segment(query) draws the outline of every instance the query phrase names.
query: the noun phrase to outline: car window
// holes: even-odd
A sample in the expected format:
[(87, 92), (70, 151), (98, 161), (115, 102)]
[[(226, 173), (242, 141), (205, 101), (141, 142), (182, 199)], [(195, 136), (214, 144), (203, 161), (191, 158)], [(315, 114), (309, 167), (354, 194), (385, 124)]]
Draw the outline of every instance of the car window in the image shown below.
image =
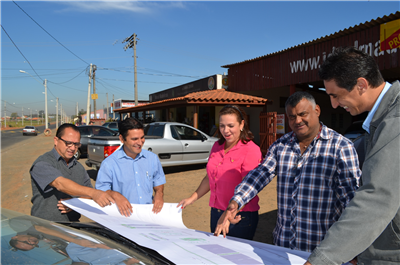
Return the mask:
[(177, 125), (175, 127), (177, 132), (182, 140), (203, 140), (203, 136), (197, 131), (191, 128), (185, 126)]
[(164, 125), (148, 125), (145, 130), (145, 135), (150, 136), (156, 136), (163, 137), (164, 127)]
[[(119, 235), (111, 231), (94, 226), (88, 225), (81, 230), (59, 224), (53, 223), (46, 220), (25, 215), (5, 209), (1, 209), (1, 236), (2, 243), (1, 264), (57, 264), (61, 265), (76, 264), (168, 264), (165, 259), (160, 255), (138, 248), (134, 242), (122, 239)], [(36, 243), (36, 246), (24, 251), (20, 247), (20, 242), (28, 240), (30, 244)], [(70, 224), (74, 227), (81, 228), (79, 224)]]
[(89, 128), (79, 128), (79, 129), (81, 136), (86, 136), (90, 135), (90, 133)]
[(170, 128), (172, 137), (177, 140), (179, 140), (180, 139), (176, 131), (174, 126), (171, 126)]
[(98, 134), (98, 136), (113, 136), (115, 132), (110, 132), (109, 130), (99, 129)]

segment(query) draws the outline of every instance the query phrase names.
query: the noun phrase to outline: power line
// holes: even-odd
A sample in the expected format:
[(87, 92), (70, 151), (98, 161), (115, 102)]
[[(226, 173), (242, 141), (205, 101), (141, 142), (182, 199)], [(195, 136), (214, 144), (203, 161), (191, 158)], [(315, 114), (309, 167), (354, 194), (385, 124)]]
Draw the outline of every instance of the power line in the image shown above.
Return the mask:
[(38, 74), (30, 63), (29, 61), (20, 50), (16, 44), (14, 42), (7, 32), (3, 26), (2, 24), (1, 26), (3, 30), (11, 41), (15, 47), (28, 63), (29, 64), (31, 68), (39, 78), (43, 81), (43, 80)]
[(84, 60), (78, 56), (70, 50), (60, 42), (47, 31), (37, 22), (26, 12), (14, 1), (12, 2), (19, 8), (33, 21), (44, 31), (52, 38), (68, 51), (76, 57), (88, 65), (90, 64), (88, 63)]

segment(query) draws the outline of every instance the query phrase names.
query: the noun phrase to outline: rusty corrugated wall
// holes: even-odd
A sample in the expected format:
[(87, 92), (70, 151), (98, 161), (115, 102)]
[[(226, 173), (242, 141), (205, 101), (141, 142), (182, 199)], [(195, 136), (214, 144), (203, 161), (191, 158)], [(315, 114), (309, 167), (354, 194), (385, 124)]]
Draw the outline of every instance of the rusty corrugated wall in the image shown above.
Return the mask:
[(389, 80), (400, 79), (400, 49), (395, 49), (381, 52), (379, 48), (380, 38), (380, 24), (388, 22), (400, 18), (400, 12), (395, 12), (397, 13), (352, 27), (334, 34), (283, 51), (231, 65), (223, 66), (230, 69), (228, 70), (229, 88), (230, 91), (248, 91), (261, 90), (297, 84), (305, 84), (319, 81), (318, 72), (319, 66), (328, 55), (335, 47), (346, 46), (354, 46), (372, 55), (376, 60), (385, 79)]

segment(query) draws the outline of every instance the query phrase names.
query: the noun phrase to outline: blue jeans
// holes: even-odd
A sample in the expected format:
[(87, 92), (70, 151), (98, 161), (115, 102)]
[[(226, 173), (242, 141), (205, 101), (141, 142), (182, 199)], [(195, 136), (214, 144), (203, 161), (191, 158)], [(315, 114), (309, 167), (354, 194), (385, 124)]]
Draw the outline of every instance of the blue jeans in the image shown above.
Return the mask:
[[(230, 224), (228, 236), (231, 236), (245, 239), (252, 240), (254, 236), (257, 226), (259, 218), (258, 211), (252, 212), (245, 212), (243, 211), (238, 213), (238, 215), (241, 215), (241, 220), (238, 224)], [(216, 228), (217, 224), (220, 217), (224, 211), (215, 208), (211, 208), (211, 216), (210, 221), (211, 231), (213, 234)]]

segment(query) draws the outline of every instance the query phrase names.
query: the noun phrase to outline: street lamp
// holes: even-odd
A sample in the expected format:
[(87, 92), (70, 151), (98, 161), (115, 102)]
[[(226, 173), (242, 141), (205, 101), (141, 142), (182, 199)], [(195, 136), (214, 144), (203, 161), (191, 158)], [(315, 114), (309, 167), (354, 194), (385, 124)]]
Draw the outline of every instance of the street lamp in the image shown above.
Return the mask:
[[(47, 102), (47, 79), (45, 79), (43, 84), (45, 88), (45, 128), (48, 129), (48, 119)], [(27, 72), (22, 70), (18, 70), (22, 73), (25, 73), (29, 75), (33, 78), (38, 82), (40, 83), (36, 78)]]
[(30, 111), (30, 115), (31, 125), (32, 127), (32, 109), (28, 108)]

